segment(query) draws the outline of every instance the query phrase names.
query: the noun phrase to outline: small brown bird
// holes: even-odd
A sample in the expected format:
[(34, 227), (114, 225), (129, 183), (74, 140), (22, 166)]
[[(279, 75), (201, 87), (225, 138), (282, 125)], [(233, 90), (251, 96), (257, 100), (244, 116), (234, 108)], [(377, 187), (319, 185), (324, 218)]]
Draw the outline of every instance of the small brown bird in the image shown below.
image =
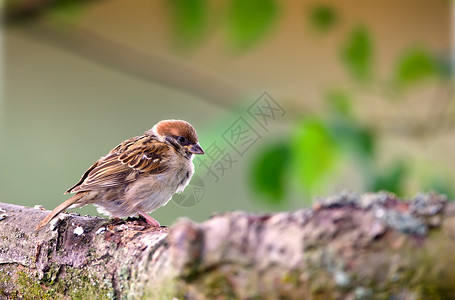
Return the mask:
[(58, 206), (37, 225), (36, 230), (40, 229), (50, 222), (57, 215), (69, 207), (73, 208), (91, 204), (97, 206), (99, 212), (117, 218), (140, 215), (144, 217), (147, 222), (156, 226), (160, 226), (158, 222), (147, 214), (165, 205), (172, 197), (174, 193), (182, 192), (189, 182), (194, 172), (193, 154), (205, 154), (198, 142), (197, 133), (190, 123), (180, 120), (162, 120), (144, 134), (127, 140), (123, 142), (93, 164), (83, 175), (79, 182), (65, 192), (76, 194)]

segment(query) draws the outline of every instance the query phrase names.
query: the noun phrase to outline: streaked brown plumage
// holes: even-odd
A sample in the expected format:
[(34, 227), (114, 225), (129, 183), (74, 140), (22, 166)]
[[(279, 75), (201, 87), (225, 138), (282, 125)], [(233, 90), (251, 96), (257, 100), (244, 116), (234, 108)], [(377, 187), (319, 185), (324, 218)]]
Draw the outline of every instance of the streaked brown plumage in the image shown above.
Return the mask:
[(139, 215), (143, 216), (149, 223), (159, 226), (159, 223), (147, 214), (166, 204), (175, 192), (181, 192), (189, 182), (194, 172), (194, 167), (192, 162), (193, 154), (204, 154), (198, 143), (198, 137), (192, 125), (187, 122), (179, 120), (162, 120), (143, 135), (126, 140), (110, 151), (106, 156), (102, 157), (91, 166), (74, 186), (68, 189), (65, 193), (77, 193), (58, 206), (37, 225), (37, 231), (42, 228), (61, 212), (69, 207), (79, 207), (89, 204), (97, 205), (99, 211), (113, 217), (125, 217)]

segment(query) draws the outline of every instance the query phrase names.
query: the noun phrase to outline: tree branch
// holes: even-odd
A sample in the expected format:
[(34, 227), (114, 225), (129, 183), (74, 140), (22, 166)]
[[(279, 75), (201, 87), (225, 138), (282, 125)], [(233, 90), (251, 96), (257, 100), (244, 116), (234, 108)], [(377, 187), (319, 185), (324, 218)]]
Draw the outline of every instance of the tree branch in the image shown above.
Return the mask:
[(43, 20), (32, 23), (34, 26), (17, 27), (16, 31), (30, 38), (56, 47), (83, 57), (93, 62), (140, 79), (146, 81), (159, 83), (174, 89), (180, 90), (223, 107), (234, 107), (236, 102), (245, 94), (245, 90), (237, 85), (224, 79), (220, 75), (190, 64), (181, 59), (169, 57), (153, 52), (146, 52), (126, 46), (107, 37), (76, 26), (69, 28), (59, 28)]
[(444, 197), (435, 194), (420, 195), (407, 203), (390, 194), (380, 193), (363, 195), (343, 194), (318, 200), (313, 208), (291, 212), (261, 215), (236, 212), (217, 215), (199, 225), (184, 218), (169, 228), (155, 228), (138, 219), (119, 221), (65, 214), (61, 219), (38, 232), (33, 229), (47, 212), (36, 209), (0, 203), (0, 295), (9, 297), (74, 298), (124, 299), (128, 298), (167, 299), (253, 299), (302, 299), (325, 298), (338, 299), (399, 297), (403, 299), (423, 298), (436, 295), (442, 298), (455, 298), (455, 256), (455, 203), (447, 204)]

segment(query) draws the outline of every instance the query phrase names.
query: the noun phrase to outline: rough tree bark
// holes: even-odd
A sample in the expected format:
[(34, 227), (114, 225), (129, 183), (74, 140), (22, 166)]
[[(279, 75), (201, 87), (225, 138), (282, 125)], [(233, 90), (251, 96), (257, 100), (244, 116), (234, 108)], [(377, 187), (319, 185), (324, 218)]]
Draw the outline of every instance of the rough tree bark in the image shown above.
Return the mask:
[(420, 195), (410, 201), (402, 201), (387, 193), (361, 195), (343, 194), (319, 200), (311, 209), (264, 215), (259, 215), (236, 212), (217, 215), (199, 225), (184, 218), (169, 228), (152, 228), (139, 219), (119, 221), (65, 214), (57, 221), (37, 233), (34, 228), (47, 212), (37, 209), (0, 203), (0, 298), (143, 299), (374, 299), (455, 299), (455, 203), (447, 203), (444, 196), (434, 194)]

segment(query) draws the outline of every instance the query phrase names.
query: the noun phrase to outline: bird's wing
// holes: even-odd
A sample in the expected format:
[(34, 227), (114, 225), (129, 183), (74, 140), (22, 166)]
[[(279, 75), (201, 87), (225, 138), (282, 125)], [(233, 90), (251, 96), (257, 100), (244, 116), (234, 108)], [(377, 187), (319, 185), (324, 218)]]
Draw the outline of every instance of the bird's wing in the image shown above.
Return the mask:
[(86, 171), (79, 182), (66, 192), (70, 193), (111, 188), (127, 184), (135, 180), (141, 173), (156, 174), (164, 172), (168, 167), (168, 161), (172, 151), (168, 145), (158, 141), (147, 135), (143, 135), (125, 141), (109, 152), (109, 154), (101, 158)]

